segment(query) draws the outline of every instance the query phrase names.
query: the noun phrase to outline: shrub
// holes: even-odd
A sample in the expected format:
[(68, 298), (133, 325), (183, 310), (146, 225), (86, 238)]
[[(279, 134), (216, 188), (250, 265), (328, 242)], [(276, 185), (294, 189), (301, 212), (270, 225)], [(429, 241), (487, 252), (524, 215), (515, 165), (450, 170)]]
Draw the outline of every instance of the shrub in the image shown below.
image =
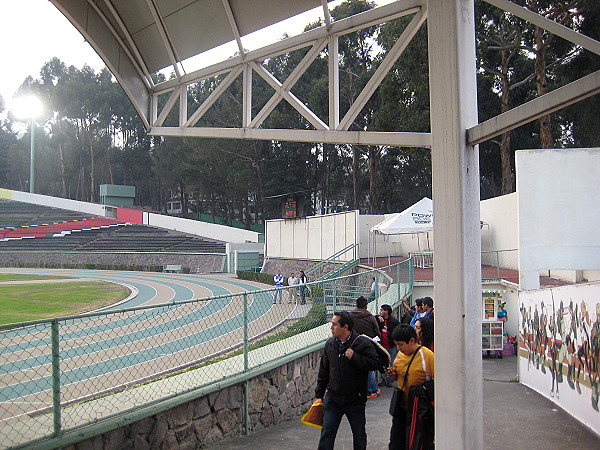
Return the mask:
[(266, 284), (269, 285), (273, 285), (274, 283), (273, 278), (274, 280), (274, 275), (265, 273), (249, 271), (237, 271), (237, 277), (240, 279), (248, 280)]

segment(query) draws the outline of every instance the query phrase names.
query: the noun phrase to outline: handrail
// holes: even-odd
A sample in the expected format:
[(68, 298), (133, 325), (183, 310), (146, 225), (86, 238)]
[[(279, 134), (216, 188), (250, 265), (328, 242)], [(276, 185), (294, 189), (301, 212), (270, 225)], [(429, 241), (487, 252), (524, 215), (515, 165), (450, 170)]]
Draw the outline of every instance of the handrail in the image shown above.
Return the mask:
[(347, 252), (356, 248), (359, 244), (352, 244), (337, 252), (325, 259), (306, 270), (305, 273), (307, 276), (314, 273), (321, 268), (325, 266), (325, 265), (334, 261), (340, 256)]
[(342, 274), (352, 269), (358, 265), (360, 261), (358, 259), (354, 259), (341, 265), (334, 268), (334, 269), (318, 278), (318, 281), (323, 280), (339, 277)]

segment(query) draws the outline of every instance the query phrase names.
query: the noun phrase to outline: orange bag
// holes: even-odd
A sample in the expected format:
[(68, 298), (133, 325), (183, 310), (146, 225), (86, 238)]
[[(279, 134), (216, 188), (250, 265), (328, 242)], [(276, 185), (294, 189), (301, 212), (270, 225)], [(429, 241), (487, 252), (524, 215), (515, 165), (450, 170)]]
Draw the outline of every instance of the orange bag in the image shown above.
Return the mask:
[(323, 413), (322, 408), (323, 402), (315, 402), (307, 412), (302, 416), (301, 421), (305, 424), (316, 428), (321, 429), (323, 424)]

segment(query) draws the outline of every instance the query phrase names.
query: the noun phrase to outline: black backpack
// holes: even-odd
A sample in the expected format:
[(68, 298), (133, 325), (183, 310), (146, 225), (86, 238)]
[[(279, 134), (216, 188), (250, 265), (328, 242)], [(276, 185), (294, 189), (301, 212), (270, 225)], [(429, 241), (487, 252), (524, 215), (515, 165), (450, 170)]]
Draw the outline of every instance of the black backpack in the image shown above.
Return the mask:
[(360, 334), (355, 340), (359, 337), (363, 337), (369, 340), (374, 347), (378, 355), (379, 359), (379, 365), (377, 369), (380, 373), (384, 374), (386, 369), (390, 366), (391, 362), (391, 358), (389, 353), (379, 342), (375, 341), (371, 338), (364, 334)]

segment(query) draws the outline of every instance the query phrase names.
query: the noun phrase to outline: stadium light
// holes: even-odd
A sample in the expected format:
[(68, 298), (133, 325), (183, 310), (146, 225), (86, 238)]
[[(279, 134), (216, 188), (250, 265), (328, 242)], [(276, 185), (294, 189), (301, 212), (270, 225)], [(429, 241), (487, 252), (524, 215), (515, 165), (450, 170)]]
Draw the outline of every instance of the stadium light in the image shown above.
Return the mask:
[(36, 97), (32, 95), (28, 95), (15, 98), (13, 101), (12, 111), (16, 118), (24, 120), (26, 119), (30, 120), (31, 144), (30, 163), (29, 192), (34, 194), (35, 190), (35, 118), (41, 115), (43, 107), (41, 101)]

